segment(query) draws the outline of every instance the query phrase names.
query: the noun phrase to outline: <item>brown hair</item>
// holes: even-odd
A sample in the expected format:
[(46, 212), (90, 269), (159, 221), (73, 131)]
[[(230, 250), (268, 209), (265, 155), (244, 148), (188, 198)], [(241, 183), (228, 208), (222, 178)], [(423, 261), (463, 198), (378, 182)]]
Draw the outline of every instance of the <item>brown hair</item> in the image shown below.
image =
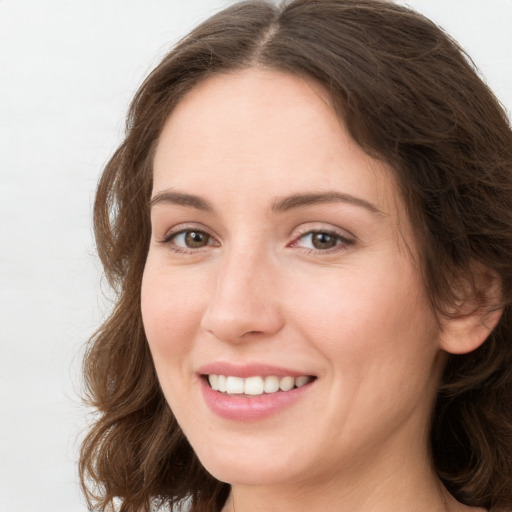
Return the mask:
[[(431, 446), (436, 471), (450, 492), (465, 505), (512, 508), (512, 132), (503, 108), (478, 76), (463, 50), (436, 25), (413, 11), (382, 0), (293, 0), (277, 6), (258, 0), (239, 3), (215, 15), (185, 37), (150, 74), (137, 93), (130, 108), (125, 139), (104, 170), (96, 196), (94, 219), (98, 251), (109, 281), (119, 294), (115, 310), (90, 341), (84, 368), (89, 400), (99, 413), (81, 447), (80, 474), (89, 504), (104, 508), (118, 503), (120, 512), (143, 512), (161, 504), (174, 505), (190, 499), (194, 511), (219, 510), (229, 493), (229, 485), (216, 480), (203, 469), (165, 401), (158, 382), (143, 329), (140, 308), (140, 287), (150, 236), (149, 206), (153, 152), (164, 122), (176, 104), (193, 86), (211, 74), (261, 66), (311, 77), (329, 89), (341, 117), (355, 141), (369, 153), (392, 165), (417, 235), (425, 284), (435, 308), (442, 314), (461, 297), (455, 275), (471, 281), (472, 270), (478, 265), (501, 279), (502, 288), (501, 304), (478, 304), (482, 307), (504, 307), (501, 321), (482, 346), (470, 354), (450, 356), (439, 391), (432, 425)], [(471, 293), (483, 302), (476, 279)]]

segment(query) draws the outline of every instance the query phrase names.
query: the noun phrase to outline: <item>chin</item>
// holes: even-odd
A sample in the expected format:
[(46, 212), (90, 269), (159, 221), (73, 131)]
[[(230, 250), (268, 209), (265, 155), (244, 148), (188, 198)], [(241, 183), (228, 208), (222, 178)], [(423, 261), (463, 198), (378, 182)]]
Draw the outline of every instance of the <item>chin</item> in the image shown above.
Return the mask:
[(240, 461), (236, 463), (229, 462), (225, 461), (208, 461), (203, 464), (206, 470), (219, 481), (228, 483), (232, 485), (261, 486), (265, 486), (283, 484), (294, 480), (294, 475), (290, 475), (289, 464), (286, 468), (279, 465), (272, 465), (272, 467), (257, 467), (257, 463), (252, 463), (248, 460), (244, 462)]
[(219, 446), (196, 451), (201, 463), (210, 474), (218, 480), (229, 484), (248, 485), (252, 486), (281, 484), (299, 477), (300, 469), (297, 465), (297, 457), (287, 453), (286, 450), (278, 451), (280, 457), (276, 457), (276, 450), (272, 449), (266, 450), (259, 450), (256, 445), (253, 449), (244, 449), (233, 444), (230, 449), (219, 450)]

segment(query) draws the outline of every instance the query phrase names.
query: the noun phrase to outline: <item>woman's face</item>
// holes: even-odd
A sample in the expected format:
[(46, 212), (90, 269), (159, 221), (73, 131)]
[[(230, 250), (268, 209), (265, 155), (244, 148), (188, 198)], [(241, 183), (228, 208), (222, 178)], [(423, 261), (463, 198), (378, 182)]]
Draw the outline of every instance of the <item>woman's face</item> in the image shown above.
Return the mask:
[(163, 392), (183, 430), (203, 464), (217, 479), (236, 484), (260, 485), (326, 481), (374, 468), (403, 471), (409, 460), (425, 460), (429, 418), (442, 363), (439, 350), (440, 332), (419, 275), (414, 237), (389, 167), (365, 154), (348, 135), (330, 105), (328, 95), (315, 83), (284, 73), (257, 69), (210, 77), (193, 89), (179, 104), (166, 123), (155, 155), (152, 209), (152, 238), (142, 285), (142, 313), (147, 337)]

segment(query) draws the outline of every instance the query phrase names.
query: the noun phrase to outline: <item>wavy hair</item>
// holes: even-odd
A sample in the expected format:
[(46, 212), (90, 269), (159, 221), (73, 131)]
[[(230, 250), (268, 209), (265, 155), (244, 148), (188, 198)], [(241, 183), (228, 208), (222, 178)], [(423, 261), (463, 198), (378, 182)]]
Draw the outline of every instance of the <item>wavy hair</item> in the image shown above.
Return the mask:
[[(481, 347), (466, 355), (450, 355), (439, 390), (431, 427), (431, 451), (436, 472), (449, 491), (464, 504), (498, 509), (512, 506), (512, 132), (505, 111), (481, 79), (468, 56), (444, 31), (420, 14), (384, 0), (291, 0), (278, 6), (263, 0), (240, 2), (211, 17), (178, 43), (149, 75), (133, 98), (127, 120), (126, 137), (105, 168), (98, 187), (94, 209), (94, 225), (98, 251), (107, 279), (117, 292), (117, 303), (110, 316), (90, 340), (83, 367), (88, 401), (99, 413), (82, 444), (80, 462), (82, 485), (91, 508), (128, 512), (148, 512), (162, 506), (176, 511), (185, 499), (195, 512), (220, 510), (229, 492), (229, 485), (215, 480), (201, 465), (177, 423), (161, 392), (143, 329), (140, 307), (141, 282), (150, 238), (149, 202), (152, 185), (152, 158), (163, 125), (175, 106), (198, 82), (215, 73), (232, 72), (258, 66), (310, 77), (330, 91), (339, 115), (354, 139), (364, 150), (392, 166), (418, 239), (424, 283), (434, 307), (443, 316), (460, 298), (460, 276), (473, 284), (468, 293), (479, 300), (477, 307), (504, 308), (500, 322)], [(499, 304), (489, 304), (478, 288), (478, 279), (470, 280), (476, 265), (500, 277), (502, 293)]]

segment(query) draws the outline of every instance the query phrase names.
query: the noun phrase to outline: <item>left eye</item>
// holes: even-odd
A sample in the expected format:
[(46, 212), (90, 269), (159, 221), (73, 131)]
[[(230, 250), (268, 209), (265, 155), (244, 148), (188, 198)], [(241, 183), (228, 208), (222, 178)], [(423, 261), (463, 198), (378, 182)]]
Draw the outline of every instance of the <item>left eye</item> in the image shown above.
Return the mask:
[(348, 243), (348, 241), (338, 234), (330, 232), (318, 231), (312, 231), (301, 236), (298, 241), (297, 245), (305, 248), (319, 250), (328, 250), (344, 243)]

